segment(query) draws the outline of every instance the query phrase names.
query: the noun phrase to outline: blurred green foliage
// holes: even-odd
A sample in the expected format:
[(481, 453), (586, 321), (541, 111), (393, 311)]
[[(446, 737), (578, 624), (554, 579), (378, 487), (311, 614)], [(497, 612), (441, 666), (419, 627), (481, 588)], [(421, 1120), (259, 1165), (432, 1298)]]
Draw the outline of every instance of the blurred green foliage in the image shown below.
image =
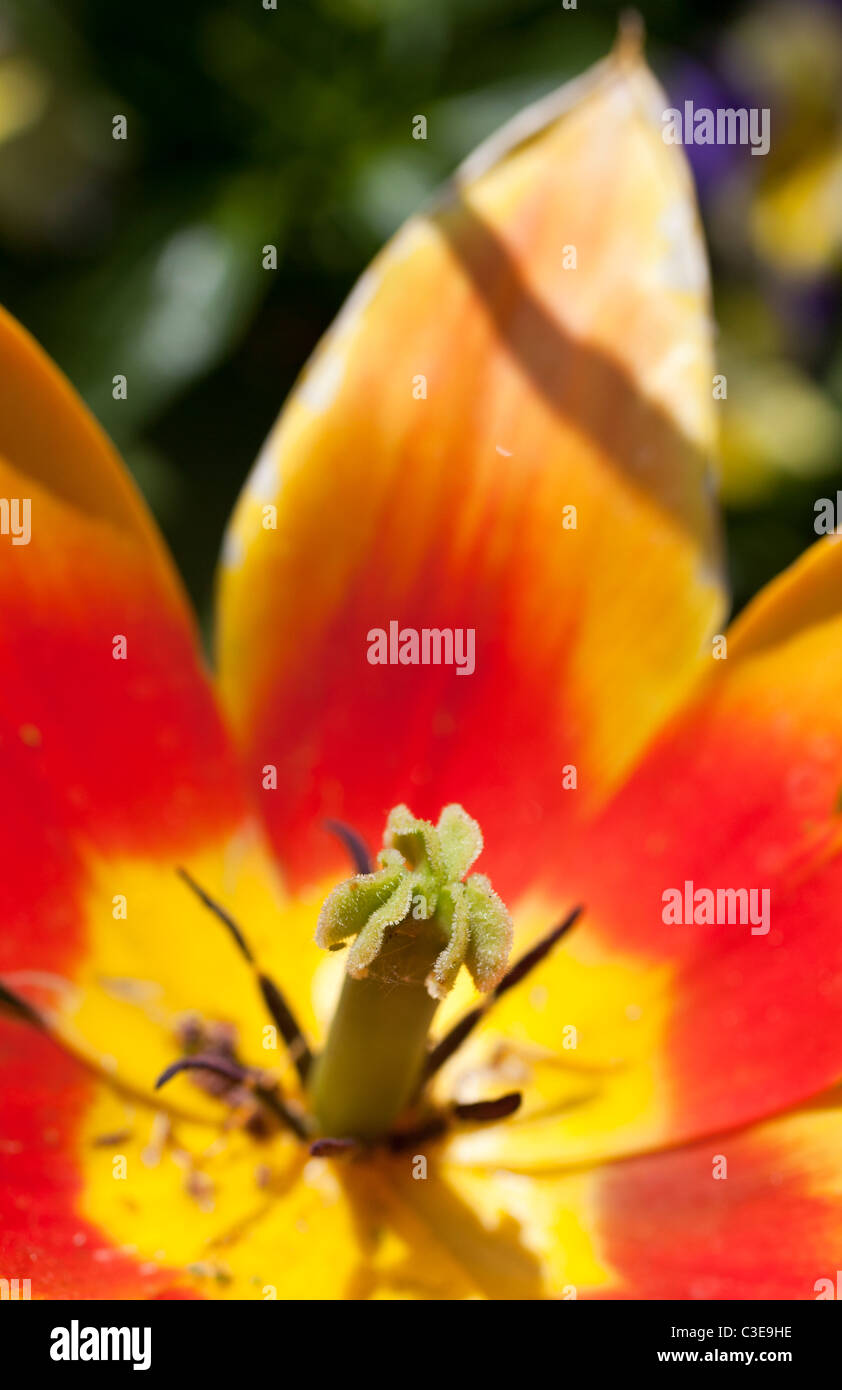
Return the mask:
[[(237, 491), (299, 369), (376, 248), (474, 145), (515, 110), (600, 58), (613, 42), (620, 5), (588, 0), (567, 11), (558, 0), (280, 0), (274, 12), (257, 0), (0, 0), (0, 297), (59, 362), (120, 446), (166, 532), (200, 610), (206, 617), (217, 548)], [(833, 147), (838, 131), (830, 53), (842, 30), (828, 27), (822, 6), (768, 5), (743, 13), (731, 6), (646, 0), (650, 60), (677, 100), (698, 82), (734, 81), (734, 68), (778, 96), (772, 127), (783, 156), (769, 171), (748, 157), (722, 173), (700, 171), (730, 389), (725, 451), (731, 564), (739, 603), (813, 540), (813, 498), (842, 486), (842, 359), (838, 355), (838, 246), (832, 237), (806, 267), (776, 263), (775, 236), (787, 248), (786, 218), (801, 186), (764, 223), (764, 252), (753, 241), (752, 208), (799, 171), (804, 152)], [(113, 401), (110, 382), (117, 371), (130, 379), (127, 401)], [(427, 142), (409, 138), (414, 113), (428, 117)], [(827, 95), (818, 90), (813, 62), (818, 51), (828, 70)], [(128, 118), (129, 139), (112, 140), (113, 114)], [(278, 270), (263, 270), (262, 247), (278, 246)]]

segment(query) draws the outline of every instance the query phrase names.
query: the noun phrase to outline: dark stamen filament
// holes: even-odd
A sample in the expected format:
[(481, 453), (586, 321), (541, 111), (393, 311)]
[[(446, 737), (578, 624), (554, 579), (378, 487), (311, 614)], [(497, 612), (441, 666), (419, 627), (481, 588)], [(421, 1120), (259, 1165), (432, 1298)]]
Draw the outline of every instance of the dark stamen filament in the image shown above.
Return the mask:
[(270, 978), (259, 970), (253, 954), (240, 928), (231, 916), (201, 888), (183, 866), (176, 871), (201, 901), (227, 928), (247, 963), (253, 968), (262, 996), (271, 1016), (283, 1038), (302, 1083), (306, 1082), (313, 1058), (307, 1039), (280, 989)]
[(447, 1119), (442, 1115), (434, 1115), (427, 1121), (409, 1130), (397, 1130), (387, 1137), (387, 1145), (391, 1152), (399, 1153), (409, 1149), (415, 1149), (425, 1142), (437, 1139), (445, 1133), (448, 1127)]
[(470, 1011), (452, 1027), (430, 1052), (424, 1069), (423, 1080), (424, 1084), (448, 1061), (481, 1021), (495, 1002), (534, 969), (550, 952), (575, 924), (583, 910), (582, 906), (576, 906), (565, 919), (542, 938), (519, 959), (506, 973), (484, 1002)]
[(286, 1105), (274, 1087), (266, 1087), (260, 1083), (254, 1072), (229, 1059), (215, 1055), (204, 1054), (180, 1058), (165, 1069), (155, 1082), (155, 1090), (159, 1089), (176, 1075), (184, 1071), (197, 1070), (209, 1071), (247, 1088), (264, 1104), (300, 1139), (307, 1139), (307, 1133), (300, 1119)]
[(270, 977), (262, 973), (258, 973), (257, 977), (263, 998), (270, 1013), (282, 1036), (302, 1082), (306, 1082), (313, 1057), (305, 1037), (284, 996)]
[(0, 1009), (9, 1012), (13, 1017), (39, 1028), (45, 1028), (45, 1022), (35, 1008), (24, 999), (13, 992), (0, 981)]
[(310, 1154), (315, 1157), (330, 1157), (344, 1154), (359, 1148), (359, 1142), (352, 1138), (345, 1138), (323, 1137), (312, 1142), (310, 1146)]
[(370, 874), (373, 869), (373, 863), (368, 847), (360, 834), (347, 824), (339, 820), (329, 819), (324, 822), (324, 826), (341, 840), (353, 863), (357, 874)]

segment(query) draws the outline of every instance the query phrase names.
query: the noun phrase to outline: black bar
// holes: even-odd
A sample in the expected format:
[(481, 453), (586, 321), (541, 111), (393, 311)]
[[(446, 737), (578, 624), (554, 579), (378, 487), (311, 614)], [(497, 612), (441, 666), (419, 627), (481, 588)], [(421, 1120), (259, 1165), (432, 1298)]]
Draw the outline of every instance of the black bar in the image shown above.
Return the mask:
[[(5, 1366), (18, 1362), (26, 1371), (60, 1379), (132, 1374), (135, 1359), (151, 1361), (140, 1384), (174, 1373), (207, 1376), (209, 1384), (225, 1384), (227, 1374), (241, 1379), (249, 1366), (263, 1380), (269, 1368), (300, 1354), (320, 1379), (332, 1354), (347, 1373), (359, 1372), (360, 1317), (387, 1328), (409, 1316), (420, 1336), (429, 1337), (431, 1309), (404, 1303), (389, 1311), (381, 1303), (364, 1312), (334, 1304), (329, 1309), (313, 1307), (312, 1317), (331, 1320), (331, 1336), (309, 1340), (310, 1314), (291, 1309), (260, 1290), (251, 1301), (47, 1302), (8, 1300), (0, 1304), (0, 1336)], [(516, 1319), (503, 1334), (509, 1346), (529, 1347), (522, 1374), (544, 1378), (551, 1364), (560, 1381), (577, 1366), (598, 1375), (665, 1372), (673, 1377), (735, 1365), (763, 1379), (768, 1369), (789, 1371), (800, 1386), (812, 1372), (828, 1373), (836, 1366), (842, 1325), (838, 1302), (689, 1302), (571, 1301), (529, 1304), (527, 1310), (488, 1313), (480, 1302), (448, 1314), (439, 1306), (435, 1314), (437, 1344), (450, 1316), (454, 1316), (453, 1334), (473, 1371), (501, 1337), (501, 1317)], [(127, 1350), (127, 1359), (81, 1360), (82, 1352), (103, 1346), (102, 1329), (137, 1329), (134, 1345), (122, 1334), (104, 1338), (106, 1349)], [(51, 1351), (75, 1352), (78, 1360), (54, 1360)]]

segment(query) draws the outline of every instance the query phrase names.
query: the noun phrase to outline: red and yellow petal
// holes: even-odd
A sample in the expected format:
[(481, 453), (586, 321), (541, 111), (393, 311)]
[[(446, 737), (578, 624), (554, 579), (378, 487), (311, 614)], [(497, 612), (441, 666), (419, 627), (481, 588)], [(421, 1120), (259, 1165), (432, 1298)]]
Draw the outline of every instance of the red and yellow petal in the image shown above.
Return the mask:
[(651, 1299), (766, 1299), (807, 1300), (838, 1296), (838, 1272), (842, 1264), (842, 1181), (839, 1162), (842, 1116), (838, 1107), (803, 1111), (749, 1130), (664, 1154), (639, 1158), (605, 1168), (598, 1177), (597, 1219), (604, 1234), (601, 1249), (614, 1272), (624, 1296)]
[[(673, 1144), (775, 1114), (836, 1083), (842, 1075), (842, 829), (838, 800), (842, 772), (842, 546), (835, 538), (818, 544), (747, 608), (728, 636), (727, 659), (711, 662), (711, 674), (689, 706), (659, 736), (632, 777), (598, 818), (561, 846), (556, 869), (571, 898), (585, 904), (585, 916), (558, 953), (495, 1010), (472, 1055), (453, 1062), (450, 1085), (459, 1085), (460, 1066), (489, 1086), (497, 1073), (480, 1069), (503, 1044), (536, 1088), (532, 1115), (528, 1106), (513, 1124), (472, 1137), (463, 1146), (464, 1161), (501, 1162), (532, 1168)], [(756, 890), (754, 921), (727, 921), (728, 901), (723, 899), (720, 923), (664, 921), (666, 892)], [(548, 925), (554, 905), (534, 903), (534, 921), (520, 920), (525, 936)], [(760, 894), (769, 892), (767, 917)]]
[(84, 1179), (73, 1157), (80, 1116), (86, 1112), (97, 1088), (103, 1088), (81, 1066), (42, 1035), (27, 1027), (0, 1019), (0, 1065), (3, 1081), (0, 1090), (0, 1265), (6, 1278), (18, 1280), (21, 1297), (28, 1279), (31, 1298), (142, 1298), (190, 1296), (190, 1287), (179, 1272), (168, 1269), (162, 1262), (140, 1257), (136, 1249), (117, 1247), (105, 1231), (84, 1217), (79, 1199)]
[(180, 583), (161, 539), (131, 479), (114, 448), (64, 376), (23, 327), (0, 306), (0, 456), (13, 465), (20, 478), (21, 491), (3, 496), (31, 497), (29, 484), (64, 502), (76, 512), (87, 515), (137, 543), (146, 554), (149, 565), (170, 588), (181, 596)]
[(394, 1199), (384, 1200), (393, 1163), (341, 1165), (311, 1158), (296, 1141), (279, 1137), (261, 1144), (236, 1126), (223, 1134), (217, 1125), (168, 1115), (96, 1078), (42, 1037), (20, 1024), (0, 1023), (0, 1061), (5, 1075), (0, 1110), (0, 1259), (10, 1278), (30, 1278), (32, 1298), (94, 1298), (201, 1297), (256, 1300), (460, 1296), (475, 1292), (470, 1277), (422, 1220), (409, 1223)]
[[(446, 1171), (451, 1190), (481, 1220), (488, 1235), (505, 1233), (538, 1266), (543, 1295), (567, 1298), (698, 1299), (813, 1299), (835, 1284), (842, 1254), (842, 1179), (839, 1166), (842, 1117), (837, 1105), (806, 1110), (751, 1128), (666, 1152), (650, 1154), (576, 1172), (526, 1176), (497, 1169), (487, 1174), (470, 1168)], [(404, 1198), (422, 1210), (429, 1199), (421, 1184), (403, 1183)]]
[(272, 937), (293, 980), (303, 942), (284, 943), (279, 915), (280, 895), (243, 794), (240, 770), (202, 662), (192, 616), (158, 538), (118, 461), (80, 402), (23, 331), (4, 317), (0, 322), (0, 411), (9, 455), (0, 459), (0, 496), (30, 504), (29, 536), (0, 535), (0, 792), (3, 808), (0, 847), (0, 980), (40, 1008), (66, 1043), (124, 1083), (144, 1090), (177, 1052), (176, 1028), (186, 1011), (237, 1022), (247, 1033), (244, 1049), (272, 1061), (261, 1045), (265, 1017), (251, 974), (228, 937), (177, 876), (180, 863), (242, 915), (258, 944)]
[[(459, 801), (483, 824), (495, 887), (511, 898), (551, 856), (580, 806), (597, 804), (628, 768), (698, 674), (704, 640), (723, 608), (707, 459), (712, 443), (711, 354), (707, 275), (687, 168), (679, 151), (663, 143), (659, 115), (664, 100), (638, 56), (622, 50), (584, 79), (530, 112), (468, 161), (434, 211), (412, 219), (377, 258), (317, 352), (265, 446), (232, 520), (221, 569), (218, 644), (221, 689), (278, 853), (296, 883), (311, 882), (335, 861), (319, 822), (342, 817), (376, 840), (389, 807), (401, 800), (434, 819), (444, 803)], [(393, 622), (406, 629), (475, 629), (475, 672), (460, 676), (453, 665), (371, 665), (368, 634)], [(277, 768), (277, 789), (261, 789), (266, 765)], [(563, 773), (575, 765), (579, 792), (564, 790)]]
[[(32, 1266), (33, 1296), (200, 1296), (241, 1299), (548, 1298), (816, 1298), (834, 1284), (842, 1250), (842, 1189), (838, 1164), (842, 1114), (832, 1103), (684, 1148), (577, 1171), (527, 1175), (500, 1168), (487, 1172), (452, 1162), (448, 1146), (419, 1154), (336, 1162), (308, 1158), (284, 1139), (260, 1146), (236, 1129), (227, 1133), (176, 1117), (166, 1130), (147, 1105), (67, 1074), (69, 1063), (58, 1066), (55, 1091), (45, 1082), (46, 1058), (34, 1056), (32, 1073), (21, 1071), (21, 1085), (36, 1088), (37, 1107), (27, 1097), (22, 1124), (7, 1096), (4, 1132), (14, 1138), (0, 1150), (0, 1163), (8, 1165), (17, 1200), (0, 1233), (5, 1268)], [(31, 1137), (44, 1124), (48, 1141)], [(84, 1089), (84, 1113), (75, 1108)]]
[(72, 390), (18, 325), (4, 315), (0, 322), (4, 451), (0, 456), (0, 496), (29, 504), (29, 536), (0, 538), (0, 601), (2, 605), (0, 723), (4, 818), (4, 950), (15, 958), (23, 940), (32, 966), (56, 965), (71, 957), (80, 942), (79, 923), (73, 921), (73, 900), (84, 885), (83, 858), (124, 854), (155, 856), (180, 843), (185, 850), (231, 825), (241, 807), (233, 759), (200, 662), (192, 618), (156, 534), (118, 459)]
[[(4, 1274), (32, 1279), (33, 1296), (142, 1296), (190, 1289), (181, 1261), (167, 1261), (160, 1237), (148, 1251), (102, 1218), (92, 1194), (99, 1180), (110, 1194), (132, 1191), (112, 1171), (117, 1134), (142, 1127), (125, 1117), (141, 1114), (148, 1138), (158, 1113), (150, 1104), (155, 1077), (182, 1049), (177, 1030), (187, 1014), (234, 1024), (241, 1055), (268, 1065), (281, 1060), (251, 973), (226, 933), (176, 875), (179, 864), (238, 913), (257, 950), (269, 943), (282, 958), (286, 981), (307, 977), (306, 1022), (315, 949), (307, 931), (284, 933), (280, 891), (243, 795), (239, 767), (203, 666), (193, 620), (160, 541), (112, 450), (70, 388), (20, 328), (0, 317), (0, 429), (6, 454), (0, 458), (0, 496), (29, 504), (28, 534), (0, 535), (0, 785), (3, 809), (0, 860), (0, 982), (38, 1009), (49, 1031), (88, 1064), (84, 1067), (37, 1030), (3, 1020), (0, 1222)], [(227, 1112), (181, 1077), (166, 1094), (167, 1113), (206, 1116), (203, 1140), (210, 1144)], [(135, 1153), (138, 1171), (145, 1172), (145, 1143)]]

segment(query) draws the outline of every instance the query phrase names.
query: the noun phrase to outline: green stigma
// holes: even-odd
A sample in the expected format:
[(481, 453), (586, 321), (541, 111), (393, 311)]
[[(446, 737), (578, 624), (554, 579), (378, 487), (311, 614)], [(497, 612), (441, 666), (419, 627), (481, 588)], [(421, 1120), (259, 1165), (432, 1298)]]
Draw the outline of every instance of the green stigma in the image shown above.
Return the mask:
[[(484, 875), (474, 874), (462, 881), (484, 847), (480, 826), (456, 803), (442, 810), (437, 826), (414, 817), (406, 806), (398, 805), (389, 815), (377, 872), (353, 877), (334, 888), (322, 907), (316, 934), (317, 945), (333, 950), (352, 936), (356, 938), (347, 960), (347, 973), (355, 979), (365, 978), (387, 943), (401, 929), (406, 936), (408, 923), (430, 923), (441, 944), (424, 983), (431, 997), (441, 1001), (450, 990), (463, 963), (467, 966), (479, 991), (490, 991), (503, 975), (512, 943), (512, 923), (507, 909)], [(409, 932), (416, 937), (423, 934), (409, 927)]]
[(324, 1051), (314, 1069), (312, 1103), (323, 1135), (372, 1139), (385, 1134), (418, 1091), (428, 1048), (427, 1037), (435, 1008), (451, 989), (464, 963), (480, 991), (490, 992), (504, 975), (514, 935), (510, 914), (484, 874), (466, 875), (484, 847), (480, 826), (456, 803), (443, 808), (437, 824), (414, 817), (404, 804), (389, 814), (377, 871), (348, 879), (331, 891), (322, 908), (315, 936), (319, 946), (335, 950), (354, 938), (347, 957), (346, 978)]

